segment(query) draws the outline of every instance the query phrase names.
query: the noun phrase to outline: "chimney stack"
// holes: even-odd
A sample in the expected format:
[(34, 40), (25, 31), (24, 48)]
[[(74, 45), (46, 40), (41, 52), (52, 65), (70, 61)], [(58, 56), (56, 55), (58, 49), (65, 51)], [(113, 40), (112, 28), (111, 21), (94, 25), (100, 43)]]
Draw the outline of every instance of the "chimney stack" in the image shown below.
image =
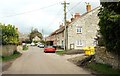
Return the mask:
[(71, 18), (71, 22), (75, 21), (74, 20), (74, 18)]
[(59, 28), (63, 27), (63, 22), (59, 27)]
[(75, 19), (80, 18), (80, 13), (75, 13), (74, 17)]
[(86, 8), (87, 12), (91, 11), (91, 5), (88, 3), (87, 2)]

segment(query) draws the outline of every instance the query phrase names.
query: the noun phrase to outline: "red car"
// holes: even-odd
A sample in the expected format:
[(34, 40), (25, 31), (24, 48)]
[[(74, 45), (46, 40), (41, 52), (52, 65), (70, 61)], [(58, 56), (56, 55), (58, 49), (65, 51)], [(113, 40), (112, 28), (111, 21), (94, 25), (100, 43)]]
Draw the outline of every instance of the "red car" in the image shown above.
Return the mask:
[(45, 54), (47, 52), (51, 52), (55, 53), (56, 50), (57, 49), (52, 46), (45, 46), (44, 49)]

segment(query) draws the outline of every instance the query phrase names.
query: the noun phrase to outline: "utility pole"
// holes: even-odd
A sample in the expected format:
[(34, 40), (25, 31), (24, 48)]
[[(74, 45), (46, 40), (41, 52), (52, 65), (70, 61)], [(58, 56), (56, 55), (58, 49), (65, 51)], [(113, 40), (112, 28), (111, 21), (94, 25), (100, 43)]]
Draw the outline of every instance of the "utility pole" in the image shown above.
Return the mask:
[(65, 50), (69, 49), (67, 48), (68, 40), (67, 35), (68, 37), (67, 32), (67, 31), (66, 18), (66, 14), (67, 16), (66, 9), (66, 4), (70, 4), (65, 2), (67, 1), (65, 0), (64, 1), (64, 3), (62, 3), (64, 6), (64, 24), (65, 28), (64, 35), (64, 50)]
[(42, 38), (44, 39), (45, 38), (44, 35), (44, 31), (42, 27), (41, 31), (42, 29)]

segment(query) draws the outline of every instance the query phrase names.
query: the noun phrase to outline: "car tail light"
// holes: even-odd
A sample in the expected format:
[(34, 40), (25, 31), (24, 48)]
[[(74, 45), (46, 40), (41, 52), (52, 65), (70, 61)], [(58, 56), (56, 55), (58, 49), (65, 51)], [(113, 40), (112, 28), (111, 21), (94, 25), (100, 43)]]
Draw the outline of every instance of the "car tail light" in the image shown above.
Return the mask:
[(47, 50), (47, 48), (44, 48), (44, 50)]

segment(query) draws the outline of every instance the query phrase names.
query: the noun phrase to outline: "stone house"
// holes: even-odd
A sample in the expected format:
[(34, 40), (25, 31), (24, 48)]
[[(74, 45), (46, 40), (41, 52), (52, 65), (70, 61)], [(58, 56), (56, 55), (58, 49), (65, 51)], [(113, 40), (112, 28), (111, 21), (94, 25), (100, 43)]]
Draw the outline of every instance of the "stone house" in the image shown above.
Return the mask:
[(96, 45), (96, 41), (95, 39), (97, 34), (97, 30), (99, 29), (98, 25), (99, 19), (97, 15), (99, 11), (99, 7), (95, 8), (96, 9), (91, 10), (91, 5), (87, 5), (86, 10), (87, 8), (87, 12), (82, 15), (79, 15), (77, 12), (77, 19), (74, 19), (73, 17), (73, 21), (68, 25), (67, 29), (68, 33), (67, 31), (68, 35), (68, 47), (66, 48), (71, 49), (81, 49), (87, 46), (94, 46)]
[(64, 46), (64, 28), (63, 24), (61, 25), (60, 25), (59, 29), (56, 30), (47, 37), (46, 36), (46, 41), (51, 42), (52, 42), (53, 45), (60, 46), (63, 48)]
[[(99, 29), (98, 25), (99, 19), (97, 15), (99, 11), (99, 8), (101, 7), (94, 8), (96, 9), (91, 10), (91, 6), (89, 3), (86, 7), (87, 12), (81, 15), (79, 13), (75, 13), (74, 18), (71, 18), (71, 22), (67, 22), (67, 46), (68, 49), (81, 49), (87, 46), (94, 46), (96, 45), (96, 41), (95, 39), (97, 34), (97, 30)], [(62, 25), (60, 25), (60, 28), (53, 32), (49, 37), (49, 39), (51, 38), (54, 44), (55, 45), (64, 47), (64, 33), (65, 27)]]

